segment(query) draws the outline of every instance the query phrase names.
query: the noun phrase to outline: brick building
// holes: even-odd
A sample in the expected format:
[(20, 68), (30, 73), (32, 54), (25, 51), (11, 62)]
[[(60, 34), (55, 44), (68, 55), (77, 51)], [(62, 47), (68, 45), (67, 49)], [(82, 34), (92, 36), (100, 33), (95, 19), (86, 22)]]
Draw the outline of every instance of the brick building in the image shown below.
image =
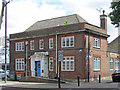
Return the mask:
[[(18, 78), (20, 78), (24, 76), (25, 75), (35, 77), (44, 77), (55, 78), (57, 75), (59, 70), (58, 67), (58, 50), (63, 50), (64, 52), (64, 57), (60, 64), (61, 76), (61, 77), (68, 78), (77, 78), (78, 75), (79, 77), (84, 79), (88, 77), (88, 50), (89, 52), (89, 74), (90, 78), (97, 78), (100, 73), (102, 77), (108, 76), (110, 75), (110, 71), (109, 66), (110, 68), (108, 56), (106, 50), (107, 52), (107, 39), (110, 35), (107, 35), (107, 16), (103, 13), (100, 17), (100, 27), (93, 25), (89, 23), (77, 14), (55, 18), (45, 20), (36, 22), (36, 23), (31, 26), (26, 30), (24, 32), (13, 34), (10, 35), (10, 69), (11, 73), (16, 73)], [(88, 46), (88, 42), (90, 42), (89, 44)], [(89, 48), (87, 47), (90, 46)]]
[(113, 41), (108, 44), (108, 48), (110, 59), (109, 57), (110, 63), (110, 72), (113, 73), (114, 71), (119, 69), (120, 67), (119, 68), (120, 63), (119, 65), (120, 59), (120, 36), (118, 36), (118, 37), (113, 40)]

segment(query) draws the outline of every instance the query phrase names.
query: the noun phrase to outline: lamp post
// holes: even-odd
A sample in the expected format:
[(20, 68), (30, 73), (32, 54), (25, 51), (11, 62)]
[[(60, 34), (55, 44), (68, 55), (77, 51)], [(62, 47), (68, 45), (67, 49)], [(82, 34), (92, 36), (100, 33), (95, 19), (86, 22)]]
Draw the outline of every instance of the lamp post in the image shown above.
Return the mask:
[(8, 1), (4, 0), (5, 8), (5, 84), (7, 80), (7, 72), (6, 74), (7, 68), (7, 4), (10, 3), (10, 0)]
[(27, 78), (27, 66), (28, 54), (28, 41), (25, 42), (26, 50), (26, 68), (25, 75)]

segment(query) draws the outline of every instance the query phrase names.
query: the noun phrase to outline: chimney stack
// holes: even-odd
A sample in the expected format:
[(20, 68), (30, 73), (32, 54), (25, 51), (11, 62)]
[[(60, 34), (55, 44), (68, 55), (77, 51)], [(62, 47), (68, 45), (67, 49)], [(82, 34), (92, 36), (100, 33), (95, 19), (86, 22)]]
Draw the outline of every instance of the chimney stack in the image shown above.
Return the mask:
[(106, 30), (107, 30), (107, 15), (105, 15), (105, 10), (103, 10), (103, 14), (101, 15), (100, 16), (100, 27)]

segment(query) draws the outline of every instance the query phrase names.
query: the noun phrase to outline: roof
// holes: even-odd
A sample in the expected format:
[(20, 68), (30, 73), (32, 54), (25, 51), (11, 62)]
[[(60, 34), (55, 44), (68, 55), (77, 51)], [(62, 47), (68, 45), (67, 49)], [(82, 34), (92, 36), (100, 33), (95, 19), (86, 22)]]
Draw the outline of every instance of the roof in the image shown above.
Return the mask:
[(107, 30), (102, 29), (102, 28), (91, 24), (84, 20), (83, 18), (76, 14), (72, 14), (74, 15), (71, 15), (60, 17), (44, 20), (36, 22), (36, 23), (31, 26), (26, 30), (24, 32), (13, 34), (10, 35), (10, 40), (15, 40), (26, 39), (30, 38), (41, 37), (55, 35), (71, 33), (83, 32), (87, 32), (87, 33), (89, 32), (93, 34), (101, 36), (106, 38), (110, 36), (108, 35), (107, 34)]
[(118, 37), (113, 40), (113, 41), (108, 44), (108, 51), (118, 53), (120, 53), (119, 51), (120, 45), (120, 34)]
[(85, 23), (86, 22), (87, 24), (87, 21), (83, 19), (83, 18), (76, 14), (74, 14), (72, 15), (64, 16), (50, 19), (46, 19), (46, 20), (39, 21), (35, 23), (23, 32), (27, 32), (32, 31), (48, 28), (60, 26), (64, 26), (66, 21), (66, 24), (72, 24), (81, 23)]

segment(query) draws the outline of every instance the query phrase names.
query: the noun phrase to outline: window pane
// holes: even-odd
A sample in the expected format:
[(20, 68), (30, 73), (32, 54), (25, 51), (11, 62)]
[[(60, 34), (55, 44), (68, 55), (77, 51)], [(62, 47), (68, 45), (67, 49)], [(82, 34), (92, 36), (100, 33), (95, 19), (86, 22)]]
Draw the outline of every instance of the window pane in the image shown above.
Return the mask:
[(62, 38), (62, 45), (64, 48), (65, 44), (65, 38)]
[(66, 41), (66, 46), (69, 46), (69, 38), (67, 38)]
[(100, 70), (100, 58), (98, 57), (94, 57), (94, 70)]
[(53, 39), (49, 39), (49, 48), (53, 48)]
[(61, 39), (61, 43), (62, 47), (73, 47), (74, 45), (74, 36), (69, 36), (71, 37), (62, 37)]
[(49, 60), (49, 71), (53, 71), (53, 57), (50, 57)]
[(113, 59), (111, 57), (110, 62), (110, 69), (113, 69)]
[(24, 70), (24, 59), (16, 59), (16, 70)]
[(61, 62), (61, 66), (63, 71), (74, 71), (74, 56), (68, 56), (70, 57), (66, 56), (68, 57), (64, 57), (64, 61)]

